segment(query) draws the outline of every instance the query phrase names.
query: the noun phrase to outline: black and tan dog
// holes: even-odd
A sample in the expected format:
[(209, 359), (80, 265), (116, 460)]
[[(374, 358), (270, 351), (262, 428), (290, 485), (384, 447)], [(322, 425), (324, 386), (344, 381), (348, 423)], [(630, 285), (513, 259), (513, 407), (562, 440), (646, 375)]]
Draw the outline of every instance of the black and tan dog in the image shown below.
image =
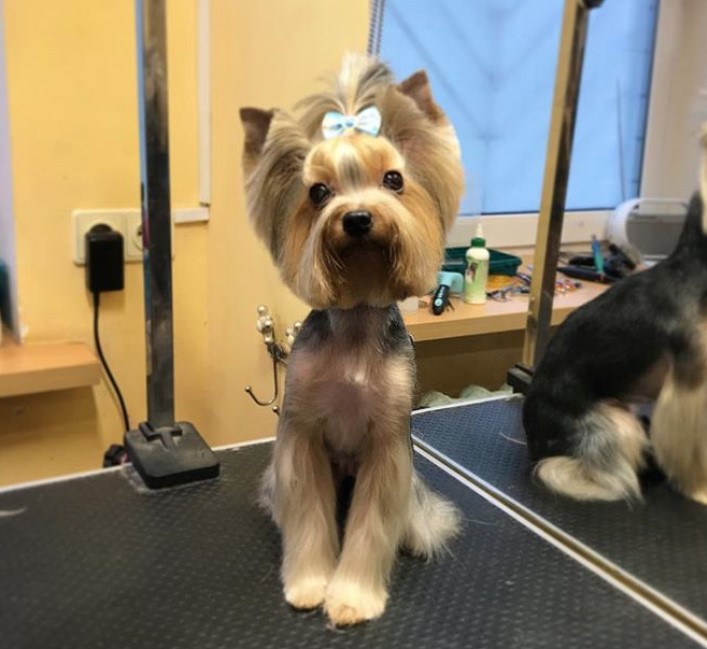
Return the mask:
[[(282, 576), (286, 600), (296, 608), (307, 609), (323, 606), (334, 625), (352, 624), (382, 615), (387, 601), (387, 583), (397, 550), (402, 546), (426, 558), (440, 551), (460, 525), (454, 506), (428, 490), (413, 470), (409, 423), (415, 377), (413, 350), (395, 301), (427, 292), (434, 285), (447, 230), (457, 213), (463, 182), (460, 153), (453, 129), (433, 99), (424, 72), (396, 84), (386, 66), (367, 57), (349, 56), (329, 90), (301, 101), (297, 116), (249, 108), (240, 111), (245, 131), (244, 167), (249, 212), (257, 234), (265, 242), (288, 287), (314, 308), (299, 331), (287, 366), (286, 391), (271, 465), (265, 477), (263, 497), (283, 535)], [(356, 476), (341, 543), (336, 521), (337, 489), (343, 476)]]
[[(704, 150), (700, 190), (692, 199), (681, 237), (674, 252), (655, 267), (625, 279), (571, 315), (555, 333), (535, 374), (524, 405), (524, 424), (532, 457), (538, 462), (535, 474), (549, 489), (577, 499), (610, 500), (641, 497), (638, 476), (649, 455), (677, 489), (694, 500), (707, 504), (707, 221), (704, 205), (707, 189), (707, 168)], [(655, 403), (648, 432), (634, 413), (634, 407), (641, 402)], [(707, 147), (707, 135), (703, 135), (702, 145)]]

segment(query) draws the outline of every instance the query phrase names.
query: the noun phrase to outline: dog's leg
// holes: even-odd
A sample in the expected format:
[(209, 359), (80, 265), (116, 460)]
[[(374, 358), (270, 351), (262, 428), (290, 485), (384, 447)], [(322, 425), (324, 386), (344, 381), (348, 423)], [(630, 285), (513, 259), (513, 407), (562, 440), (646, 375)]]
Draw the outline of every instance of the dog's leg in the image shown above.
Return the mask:
[(540, 460), (534, 473), (550, 490), (579, 500), (620, 500), (626, 498), (641, 499), (637, 472), (644, 464), (644, 456), (648, 443), (641, 423), (628, 409), (617, 403), (599, 402), (573, 426), (577, 440), (576, 452), (571, 456), (555, 456)]
[(459, 511), (454, 505), (429, 489), (415, 471), (413, 472), (410, 508), (403, 543), (414, 555), (425, 558), (432, 558), (440, 554), (445, 550), (447, 542), (457, 534), (461, 526), (460, 522), (461, 518)]
[(387, 599), (387, 583), (408, 516), (412, 471), (412, 462), (409, 438), (409, 414), (405, 412), (405, 417), (396, 417), (394, 421), (374, 425), (362, 456), (356, 479), (353, 496), (346, 523), (344, 540), (340, 561), (326, 594), (325, 609), (332, 623), (336, 625), (349, 625), (378, 617), (383, 613)]
[(691, 386), (675, 380), (675, 373), (671, 371), (658, 398), (651, 422), (651, 437), (657, 462), (673, 484), (686, 495), (696, 501), (707, 504), (707, 388), (702, 382)]
[(323, 603), (328, 582), (335, 570), (338, 551), (338, 537), (335, 514), (336, 498), (331, 466), (320, 434), (313, 431), (296, 428), (285, 419), (281, 419), (272, 466), (265, 479), (271, 483), (271, 507), (274, 520), (281, 530), (283, 543), (282, 576), (285, 598), (294, 608), (311, 609)]

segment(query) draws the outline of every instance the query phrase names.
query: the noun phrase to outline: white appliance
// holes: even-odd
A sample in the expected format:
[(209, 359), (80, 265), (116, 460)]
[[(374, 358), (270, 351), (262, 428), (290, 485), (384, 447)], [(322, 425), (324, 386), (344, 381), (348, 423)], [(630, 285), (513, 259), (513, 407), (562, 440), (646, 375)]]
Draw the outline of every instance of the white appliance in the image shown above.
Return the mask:
[(667, 257), (675, 248), (685, 221), (688, 208), (687, 202), (675, 199), (636, 198), (623, 202), (614, 210), (607, 221), (606, 238), (626, 253), (645, 263), (656, 263)]

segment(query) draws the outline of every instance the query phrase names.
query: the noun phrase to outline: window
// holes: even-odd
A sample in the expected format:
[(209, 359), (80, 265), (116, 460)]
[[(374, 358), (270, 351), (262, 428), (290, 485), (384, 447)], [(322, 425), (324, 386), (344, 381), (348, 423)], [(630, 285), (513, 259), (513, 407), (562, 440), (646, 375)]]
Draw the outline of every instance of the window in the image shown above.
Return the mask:
[[(564, 2), (557, 0), (385, 0), (380, 51), (400, 79), (423, 67), (429, 74), (436, 99), (452, 119), (462, 147), (467, 186), (461, 212), (467, 215), (528, 212), (537, 212), (539, 207)], [(591, 11), (567, 200), (568, 210), (609, 209), (639, 193), (645, 130), (658, 7), (658, 0), (611, 0)]]

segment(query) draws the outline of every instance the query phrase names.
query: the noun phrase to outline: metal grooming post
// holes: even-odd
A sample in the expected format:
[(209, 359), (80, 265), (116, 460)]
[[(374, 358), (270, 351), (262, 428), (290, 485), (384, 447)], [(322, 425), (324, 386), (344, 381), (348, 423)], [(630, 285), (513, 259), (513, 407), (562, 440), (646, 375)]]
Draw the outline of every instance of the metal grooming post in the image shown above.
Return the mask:
[(149, 487), (158, 488), (217, 476), (219, 471), (219, 464), (214, 454), (193, 426), (187, 422), (175, 423), (173, 330), (172, 315), (171, 230), (170, 171), (169, 164), (168, 89), (165, 0), (136, 0), (141, 180), (142, 229), (147, 363), (147, 395), (148, 421), (139, 424), (138, 429), (125, 434), (125, 445), (130, 459)]
[(590, 10), (601, 5), (604, 0), (565, 0), (560, 46), (554, 91), (550, 131), (546, 159), (533, 269), (531, 289), (522, 363), (509, 370), (508, 382), (518, 391), (524, 392), (529, 384), (533, 370), (541, 359), (549, 340), (554, 291), (572, 150), (576, 114)]
[(369, 21), (369, 34), (367, 46), (367, 54), (371, 56), (378, 56), (380, 53), (380, 49), (383, 21), (385, 10), (385, 0), (372, 0)]
[(174, 423), (174, 377), (172, 299), (171, 238), (170, 223), (171, 213), (169, 151), (165, 0), (138, 0), (136, 4), (138, 39), (138, 69), (142, 218), (144, 258), (143, 262), (145, 297), (147, 368), (147, 396), (148, 418), (155, 427)]

